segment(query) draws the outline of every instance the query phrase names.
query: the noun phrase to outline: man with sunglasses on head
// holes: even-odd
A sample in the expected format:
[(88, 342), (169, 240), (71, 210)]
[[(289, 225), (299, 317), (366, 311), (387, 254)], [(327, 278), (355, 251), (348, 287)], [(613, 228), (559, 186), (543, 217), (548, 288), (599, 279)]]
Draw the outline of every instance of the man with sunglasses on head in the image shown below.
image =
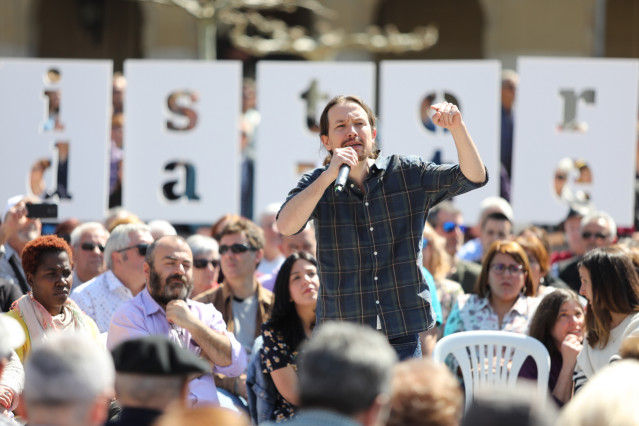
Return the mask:
[(106, 271), (106, 264), (104, 256), (105, 244), (109, 237), (109, 233), (101, 223), (95, 222), (88, 222), (79, 225), (71, 232), (70, 239), (71, 246), (73, 253), (73, 279), (72, 283), (74, 288), (76, 288)]
[[(148, 226), (142, 223), (132, 223), (117, 226), (108, 238), (104, 247), (104, 254), (107, 270), (101, 274), (78, 287), (74, 287), (71, 297), (80, 307), (87, 314), (96, 322), (101, 333), (107, 332), (113, 314), (120, 305), (136, 296), (145, 287), (145, 278), (143, 266), (146, 252), (153, 239)], [(94, 249), (99, 251), (99, 246)]]
[[(317, 302), (317, 324), (330, 320), (350, 321), (366, 324), (384, 332), (402, 360), (414, 355), (418, 344), (418, 334), (436, 326), (426, 282), (421, 270), (422, 233), (429, 209), (440, 202), (482, 186), (487, 182), (487, 173), (457, 106), (447, 103), (433, 105), (433, 123), (449, 130), (457, 149), (460, 165), (437, 165), (415, 156), (380, 155), (376, 145), (376, 118), (370, 107), (356, 96), (337, 96), (329, 101), (320, 116), (320, 139), (329, 154), (324, 166), (305, 174), (288, 196), (278, 215), (277, 226), (282, 235), (292, 235), (301, 231), (310, 218), (315, 220), (320, 280), (322, 284)], [(348, 177), (344, 185), (335, 183), (345, 170)]]
[[(608, 247), (614, 244), (617, 240), (617, 228), (616, 223), (612, 217), (607, 213), (602, 211), (594, 211), (586, 214), (581, 221), (581, 237), (583, 241), (586, 253), (596, 248), (603, 247)], [(566, 261), (558, 263), (559, 278), (565, 282), (574, 291), (578, 292), (581, 285), (581, 282), (577, 266), (583, 256), (576, 256)]]
[[(212, 304), (220, 311), (229, 331), (233, 333), (248, 355), (251, 353), (254, 341), (260, 334), (262, 324), (268, 320), (273, 298), (273, 294), (262, 286), (256, 278), (256, 271), (264, 253), (263, 249), (265, 242), (264, 232), (259, 226), (248, 219), (242, 218), (226, 225), (219, 234), (219, 251), (224, 279), (218, 288), (204, 292), (193, 300)], [(235, 406), (245, 407), (244, 403), (236, 397), (242, 396), (246, 400), (246, 373), (236, 377), (227, 377), (216, 373), (215, 380), (218, 391), (228, 397)]]

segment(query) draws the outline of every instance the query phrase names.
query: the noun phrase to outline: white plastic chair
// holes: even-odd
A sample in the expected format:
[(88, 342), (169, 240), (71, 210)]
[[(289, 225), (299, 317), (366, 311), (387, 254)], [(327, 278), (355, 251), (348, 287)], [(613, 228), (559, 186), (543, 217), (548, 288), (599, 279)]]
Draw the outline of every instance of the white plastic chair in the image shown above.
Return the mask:
[(465, 387), (465, 409), (468, 409), (476, 392), (481, 389), (493, 386), (505, 386), (509, 388), (514, 388), (518, 378), (518, 374), (526, 358), (530, 356), (535, 360), (538, 372), (537, 385), (537, 390), (540, 401), (544, 404), (548, 395), (548, 385), (550, 365), (550, 358), (547, 350), (543, 344), (536, 339), (522, 334), (502, 331), (479, 331), (460, 332), (447, 336), (438, 341), (433, 352), (434, 361), (443, 363), (450, 353), (456, 358), (462, 373)]

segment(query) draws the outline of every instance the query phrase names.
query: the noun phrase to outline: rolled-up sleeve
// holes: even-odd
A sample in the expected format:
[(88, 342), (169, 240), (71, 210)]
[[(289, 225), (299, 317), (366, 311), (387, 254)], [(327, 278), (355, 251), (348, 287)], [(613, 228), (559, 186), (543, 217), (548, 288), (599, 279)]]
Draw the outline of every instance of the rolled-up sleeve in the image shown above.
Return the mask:
[(213, 330), (224, 335), (229, 338), (231, 345), (231, 364), (224, 367), (216, 365), (213, 371), (217, 373), (232, 377), (238, 376), (245, 372), (247, 365), (247, 356), (246, 352), (239, 341), (235, 338), (234, 334), (228, 331), (225, 323), (220, 312), (211, 304), (202, 305), (204, 308), (202, 320)]

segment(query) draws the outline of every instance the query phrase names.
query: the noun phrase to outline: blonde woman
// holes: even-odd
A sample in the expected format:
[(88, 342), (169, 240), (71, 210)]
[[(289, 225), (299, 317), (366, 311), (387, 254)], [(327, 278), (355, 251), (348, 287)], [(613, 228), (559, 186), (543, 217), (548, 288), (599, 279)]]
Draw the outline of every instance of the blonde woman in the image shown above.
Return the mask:
[(444, 238), (437, 234), (430, 224), (426, 223), (423, 233), (423, 264), (433, 276), (437, 290), (437, 296), (440, 302), (442, 311), (442, 323), (438, 330), (438, 338), (442, 337), (446, 321), (458, 297), (464, 293), (462, 286), (459, 283), (446, 278), (451, 268), (450, 256), (446, 250), (445, 246), (446, 242)]

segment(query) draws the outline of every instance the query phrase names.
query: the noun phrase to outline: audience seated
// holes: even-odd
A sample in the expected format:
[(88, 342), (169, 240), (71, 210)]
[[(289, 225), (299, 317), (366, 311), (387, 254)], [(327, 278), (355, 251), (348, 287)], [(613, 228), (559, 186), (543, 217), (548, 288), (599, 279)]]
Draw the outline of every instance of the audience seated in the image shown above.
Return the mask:
[(449, 317), (445, 328), (444, 335), (448, 335), (459, 331), (480, 330), (501, 330), (527, 334), (529, 323), (539, 302), (532, 282), (530, 265), (523, 249), (519, 244), (513, 241), (495, 241), (485, 255), (482, 264), (482, 271), (475, 288), (475, 294), (466, 294), (459, 297)]
[(22, 392), (24, 385), (24, 372), (22, 364), (14, 350), (22, 345), (25, 340), (25, 335), (19, 323), (12, 318), (4, 314), (0, 314), (0, 425), (12, 424), (17, 425), (17, 423), (9, 422), (9, 413), (17, 407), (19, 402), (19, 397)]
[(577, 358), (574, 377), (575, 385), (575, 393), (602, 368), (608, 364), (613, 357), (617, 357), (622, 341), (628, 337), (639, 335), (639, 275), (632, 261), (624, 249), (617, 247), (595, 248), (588, 252), (579, 263), (578, 269), (581, 280), (580, 294), (588, 300), (586, 311), (586, 336), (584, 345)]
[(441, 307), (442, 316), (441, 325), (438, 325), (437, 333), (438, 337), (442, 336), (447, 319), (458, 297), (464, 294), (464, 290), (459, 283), (447, 278), (450, 270), (451, 260), (449, 255), (445, 249), (445, 240), (433, 230), (430, 224), (426, 223), (423, 234), (423, 247), (422, 251), (423, 259), (423, 264), (433, 277), (436, 288), (437, 297)]
[(564, 423), (555, 423), (558, 414), (557, 410), (549, 400), (540, 401), (532, 384), (521, 383), (514, 389), (506, 389), (501, 387), (485, 389), (477, 393), (461, 424), (463, 426), (541, 426), (564, 425)]
[(39, 346), (35, 348), (25, 364), (25, 385), (22, 397), (25, 406), (28, 424), (33, 425), (64, 426), (102, 426), (107, 419), (107, 408), (114, 395), (114, 371), (113, 362), (108, 352), (96, 342), (81, 335), (66, 333), (50, 337)]
[(464, 398), (458, 382), (446, 367), (428, 360), (413, 359), (399, 363), (393, 371), (392, 392), (390, 407), (390, 414), (386, 426), (420, 425), (437, 426), (456, 426), (460, 423), (464, 407)]
[[(557, 289), (542, 299), (531, 321), (529, 334), (544, 344), (549, 353), (551, 360), (550, 374), (548, 386), (552, 396), (560, 406), (569, 401), (572, 397), (573, 385), (573, 374), (578, 354), (582, 348), (585, 323), (585, 314), (578, 297), (573, 291), (564, 289)], [(519, 373), (520, 377), (537, 380), (537, 366), (530, 356), (524, 363)]]
[(71, 332), (84, 333), (92, 339), (98, 341), (99, 337), (98, 327), (92, 319), (87, 315), (68, 297), (71, 290), (72, 272), (72, 253), (70, 248), (64, 240), (56, 236), (42, 236), (28, 243), (22, 252), (22, 263), (31, 290), (12, 305), (12, 309), (8, 314), (20, 323), (26, 335), (26, 339), (23, 345), (15, 350), (23, 363), (28, 358), (32, 348), (46, 340), (46, 334), (53, 332)]
[(206, 291), (215, 289), (219, 286), (219, 282), (221, 267), (221, 259), (219, 253), (219, 245), (217, 241), (211, 237), (200, 235), (193, 235), (186, 239), (193, 254), (194, 267), (193, 272), (193, 281), (194, 285), (191, 297), (195, 299), (197, 296)]
[(189, 379), (207, 373), (210, 368), (209, 364), (194, 354), (181, 348), (175, 343), (162, 336), (146, 336), (125, 341), (113, 349), (112, 354), (116, 371), (115, 384), (116, 397), (121, 409), (116, 419), (111, 419), (106, 426), (150, 426), (172, 403), (185, 408), (187, 400)]
[(368, 327), (348, 322), (326, 322), (320, 326), (312, 338), (303, 345), (298, 362), (300, 411), (286, 423), (291, 426), (314, 425), (372, 426), (384, 423), (388, 417), (387, 405), (390, 399), (393, 366), (397, 361), (397, 354), (382, 334)]
[(297, 373), (297, 364), (298, 348), (302, 342), (311, 336), (315, 321), (315, 312), (320, 283), (317, 269), (318, 265), (316, 259), (304, 252), (291, 254), (282, 264), (275, 283), (275, 296), (270, 319), (262, 327), (261, 367), (263, 372), (269, 373), (278, 393), (271, 419), (279, 421), (292, 417), (300, 403), (298, 394), (299, 384)]
[(635, 403), (637, 394), (639, 390), (639, 361), (631, 359), (619, 361), (603, 368), (595, 374), (591, 381), (563, 409), (556, 424), (563, 426), (603, 426), (634, 425), (639, 424), (639, 414)]

